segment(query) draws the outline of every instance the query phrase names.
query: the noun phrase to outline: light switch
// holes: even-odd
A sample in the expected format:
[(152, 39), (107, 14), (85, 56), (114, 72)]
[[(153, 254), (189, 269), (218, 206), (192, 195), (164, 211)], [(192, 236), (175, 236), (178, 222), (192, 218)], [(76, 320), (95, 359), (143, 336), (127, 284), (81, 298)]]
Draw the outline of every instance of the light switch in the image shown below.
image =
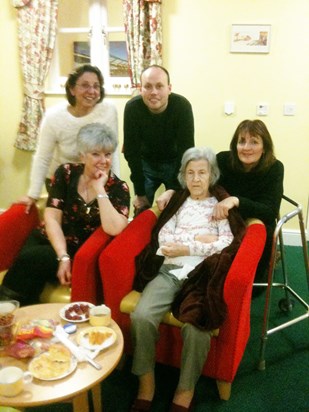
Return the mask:
[(228, 101), (224, 103), (224, 112), (226, 115), (230, 115), (234, 113), (235, 109), (235, 103), (232, 101)]
[(283, 114), (287, 116), (294, 116), (296, 112), (296, 104), (294, 103), (285, 103), (283, 109)]

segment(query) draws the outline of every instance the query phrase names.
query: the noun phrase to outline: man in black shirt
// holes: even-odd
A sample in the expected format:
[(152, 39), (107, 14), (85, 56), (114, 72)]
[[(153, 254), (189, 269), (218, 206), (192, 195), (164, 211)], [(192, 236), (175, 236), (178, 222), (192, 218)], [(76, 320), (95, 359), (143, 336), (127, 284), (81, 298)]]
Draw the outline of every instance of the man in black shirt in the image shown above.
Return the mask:
[(131, 178), (134, 187), (135, 197), (133, 204), (136, 214), (152, 205), (155, 193), (162, 183), (166, 189), (179, 189), (179, 184), (177, 177), (183, 153), (189, 148), (194, 146), (194, 122), (191, 104), (185, 97), (171, 92), (171, 85), (168, 71), (164, 67), (153, 65), (144, 70), (141, 75), (141, 84), (140, 95), (132, 98), (126, 105), (124, 113), (124, 143), (123, 152), (131, 171)]

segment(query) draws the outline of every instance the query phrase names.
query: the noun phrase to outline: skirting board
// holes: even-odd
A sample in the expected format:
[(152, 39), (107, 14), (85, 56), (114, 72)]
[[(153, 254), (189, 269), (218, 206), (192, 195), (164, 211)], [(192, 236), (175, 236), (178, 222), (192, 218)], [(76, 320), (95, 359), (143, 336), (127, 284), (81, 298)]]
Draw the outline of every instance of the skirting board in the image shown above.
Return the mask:
[[(300, 231), (296, 230), (287, 229), (282, 231), (283, 235), (283, 239), (284, 245), (291, 246), (302, 246), (302, 243)], [(309, 240), (309, 232), (307, 229), (305, 232), (307, 243)]]

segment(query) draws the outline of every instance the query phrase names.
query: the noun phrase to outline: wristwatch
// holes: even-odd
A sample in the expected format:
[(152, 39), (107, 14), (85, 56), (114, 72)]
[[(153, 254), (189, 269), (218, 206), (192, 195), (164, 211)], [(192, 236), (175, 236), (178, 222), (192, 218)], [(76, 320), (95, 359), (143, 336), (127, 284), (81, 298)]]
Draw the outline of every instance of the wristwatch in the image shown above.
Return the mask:
[(69, 261), (70, 259), (70, 255), (68, 254), (63, 254), (62, 256), (58, 257), (57, 258), (58, 261), (61, 262)]

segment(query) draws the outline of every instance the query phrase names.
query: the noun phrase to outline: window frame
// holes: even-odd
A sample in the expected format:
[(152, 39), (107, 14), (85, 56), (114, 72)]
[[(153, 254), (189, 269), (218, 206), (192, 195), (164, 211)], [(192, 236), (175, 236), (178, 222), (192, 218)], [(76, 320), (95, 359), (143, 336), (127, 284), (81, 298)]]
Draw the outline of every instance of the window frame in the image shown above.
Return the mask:
[[(88, 15), (89, 27), (58, 27), (58, 34), (78, 34), (87, 33), (90, 39), (90, 62), (101, 70), (104, 78), (105, 95), (131, 95), (132, 91), (130, 77), (115, 77), (110, 77), (110, 64), (104, 63), (109, 60), (109, 43), (108, 38), (110, 34), (117, 33), (125, 33), (124, 26), (108, 26), (108, 19), (107, 0), (88, 0), (89, 4), (89, 13)], [(45, 85), (45, 95), (60, 94), (65, 94), (65, 83), (68, 76), (61, 76), (59, 66), (59, 48), (58, 44), (59, 38), (58, 35), (56, 38), (52, 61), (47, 79)], [(102, 51), (102, 37), (104, 46)]]

